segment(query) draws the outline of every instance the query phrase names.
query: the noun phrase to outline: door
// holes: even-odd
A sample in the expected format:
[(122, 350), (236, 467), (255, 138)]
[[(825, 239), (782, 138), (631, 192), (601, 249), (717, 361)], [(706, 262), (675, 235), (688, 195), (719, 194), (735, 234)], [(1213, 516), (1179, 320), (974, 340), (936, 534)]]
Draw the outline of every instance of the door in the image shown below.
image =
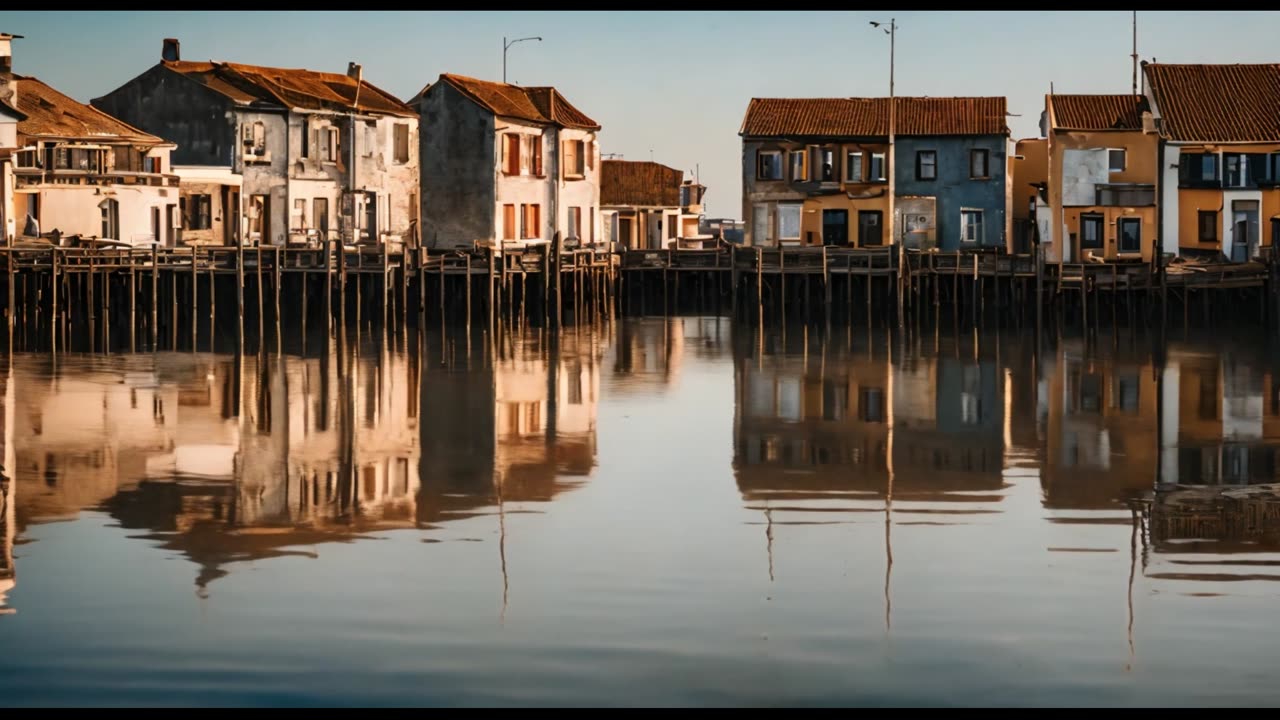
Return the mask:
[(265, 194), (251, 195), (250, 220), (250, 231), (249, 236), (250, 244), (270, 244), (271, 235), (270, 210), (270, 196)]
[(858, 216), (859, 227), (858, 242), (859, 246), (868, 247), (883, 246), (882, 211), (859, 211)]
[(1258, 250), (1259, 203), (1255, 201), (1234, 201), (1232, 205), (1233, 209), (1233, 222), (1232, 245), (1230, 260), (1237, 262), (1244, 262), (1254, 257)]
[(152, 239), (153, 243), (159, 246), (163, 240), (161, 225), (161, 211), (159, 207), (153, 207), (151, 210), (151, 219)]
[(378, 218), (378, 206), (376, 193), (371, 192), (367, 192), (365, 196), (364, 211), (365, 216), (364, 223), (364, 240), (369, 243), (377, 243), (379, 237)]
[(838, 245), (842, 246), (848, 244), (848, 210), (823, 210), (823, 225), (822, 236), (824, 245)]
[(629, 249), (633, 249), (633, 219), (629, 217), (618, 217), (618, 232), (616, 240), (623, 247)]
[(175, 246), (175, 229), (176, 205), (170, 204), (166, 206), (166, 218), (165, 225), (166, 245), (170, 247)]

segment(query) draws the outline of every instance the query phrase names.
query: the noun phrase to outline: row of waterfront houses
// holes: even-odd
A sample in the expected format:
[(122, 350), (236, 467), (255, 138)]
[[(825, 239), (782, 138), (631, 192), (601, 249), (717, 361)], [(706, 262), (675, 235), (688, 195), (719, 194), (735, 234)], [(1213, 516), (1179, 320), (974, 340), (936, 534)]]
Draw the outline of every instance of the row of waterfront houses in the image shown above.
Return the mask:
[(751, 99), (740, 130), (743, 152), (743, 209), (747, 243), (761, 246), (818, 245), (1026, 251), (1039, 243), (1047, 261), (1151, 259), (1158, 253), (1249, 260), (1280, 238), (1280, 64), (1226, 65), (1143, 63), (1143, 91), (1132, 95), (1046, 95), (1040, 138), (1013, 141), (1006, 123), (1007, 105), (1004, 97), (947, 97)]
[(552, 87), (522, 87), (445, 73), (406, 102), (364, 80), (361, 66), (351, 62), (345, 74), (182, 59), (177, 39), (165, 39), (158, 64), (85, 106), (34, 78), (13, 73), (13, 35), (0, 34), (0, 220), (6, 240), (79, 235), (137, 245), (293, 245), (325, 242), (454, 248), (489, 242), (540, 243), (559, 237), (570, 243), (655, 249), (698, 238), (703, 188), (659, 163), (600, 159), (601, 126)]

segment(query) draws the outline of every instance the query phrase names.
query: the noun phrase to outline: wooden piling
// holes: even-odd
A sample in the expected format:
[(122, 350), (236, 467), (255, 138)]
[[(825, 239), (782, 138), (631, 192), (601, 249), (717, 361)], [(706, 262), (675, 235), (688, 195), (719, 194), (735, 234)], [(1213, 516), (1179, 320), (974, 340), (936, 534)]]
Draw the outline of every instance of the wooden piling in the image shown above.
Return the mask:
[[(129, 288), (130, 348), (130, 352), (136, 352), (136, 308), (137, 278), (136, 267), (132, 256), (131, 255), (129, 269), (130, 277)], [(54, 300), (55, 304), (55, 317), (57, 296), (55, 292)]]

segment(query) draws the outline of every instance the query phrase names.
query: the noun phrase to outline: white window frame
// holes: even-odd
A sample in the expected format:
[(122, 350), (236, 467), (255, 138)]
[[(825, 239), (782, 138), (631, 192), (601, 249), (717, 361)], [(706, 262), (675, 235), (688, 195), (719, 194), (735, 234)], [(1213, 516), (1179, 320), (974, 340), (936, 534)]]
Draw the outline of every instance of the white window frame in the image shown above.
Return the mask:
[[(961, 227), (960, 240), (962, 244), (972, 244), (981, 245), (985, 237), (985, 214), (983, 209), (977, 208), (960, 208), (960, 223)], [(966, 214), (976, 214), (978, 218), (977, 227), (977, 238), (968, 238), (968, 231), (970, 226), (966, 221)]]
[[(788, 154), (788, 170), (791, 182), (806, 182), (810, 179), (808, 151), (804, 149), (799, 150), (791, 150)], [(797, 173), (795, 165), (798, 157), (803, 173)]]
[[(887, 152), (871, 152), (870, 172), (874, 175), (878, 175), (878, 177), (873, 177), (869, 178), (869, 182), (887, 182)], [(877, 161), (879, 162), (879, 173), (875, 173)]]
[[(969, 152), (969, 179), (974, 180), (988, 180), (992, 179), (991, 157), (992, 153), (988, 148), (971, 148)], [(984, 159), (984, 175), (974, 175), (974, 159), (979, 156), (979, 152)]]
[[(785, 179), (785, 175), (786, 169), (783, 163), (782, 150), (758, 150), (756, 160), (756, 179), (767, 181), (780, 181)], [(763, 171), (764, 166), (761, 159), (765, 156), (772, 156), (776, 158), (776, 166), (778, 170), (776, 177), (766, 176)]]
[[(803, 235), (802, 227), (803, 223), (803, 204), (799, 203), (778, 203), (776, 206), (776, 232), (779, 242), (794, 241), (799, 241)], [(788, 236), (784, 235), (783, 224), (783, 217), (784, 209), (790, 210), (791, 208), (795, 208), (796, 222), (795, 236)]]
[[(1127, 148), (1107, 148), (1108, 167), (1109, 173), (1117, 173), (1124, 172), (1128, 169), (1127, 156)], [(1116, 152), (1122, 153), (1121, 154), (1122, 163), (1119, 169), (1112, 167), (1111, 160), (1112, 155), (1111, 154)]]
[[(859, 150), (846, 151), (845, 158), (845, 183), (861, 183), (865, 182), (866, 164), (865, 152)], [(850, 161), (856, 156), (858, 160), (858, 172), (856, 176), (850, 172)]]

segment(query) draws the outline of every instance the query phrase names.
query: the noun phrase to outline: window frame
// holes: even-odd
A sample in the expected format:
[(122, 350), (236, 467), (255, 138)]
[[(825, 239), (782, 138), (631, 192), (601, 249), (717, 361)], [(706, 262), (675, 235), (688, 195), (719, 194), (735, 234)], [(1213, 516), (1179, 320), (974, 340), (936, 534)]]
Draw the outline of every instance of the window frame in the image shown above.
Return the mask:
[[(586, 140), (565, 139), (563, 145), (563, 151), (565, 158), (563, 165), (563, 175), (565, 180), (580, 180), (585, 178), (587, 168), (585, 155), (586, 149)], [(569, 153), (569, 148), (573, 148), (573, 152)], [(572, 164), (569, 160), (572, 155)]]
[[(990, 157), (990, 150), (986, 148), (971, 148), (969, 152), (969, 179), (974, 180), (988, 180), (992, 179)], [(982, 158), (982, 174), (978, 175), (974, 174), (975, 162), (978, 158)]]
[[(1197, 210), (1197, 241), (1201, 243), (1210, 243), (1217, 244), (1219, 241), (1219, 215), (1218, 211), (1210, 210)], [(1205, 222), (1207, 218), (1211, 221), (1208, 226), (1212, 231), (1212, 237), (1206, 238), (1204, 231), (1206, 227)]]
[[(809, 170), (808, 153), (806, 149), (788, 151), (788, 171), (790, 182), (808, 182), (810, 175)], [(799, 160), (800, 167), (798, 172), (795, 163)]]
[[(1122, 173), (1128, 171), (1127, 158), (1127, 148), (1107, 148), (1108, 158), (1108, 168), (1109, 174)], [(1118, 152), (1121, 160), (1120, 168), (1116, 168), (1113, 163), (1113, 154)]]
[[(791, 241), (799, 241), (803, 236), (803, 203), (777, 203), (775, 209), (775, 215), (776, 235), (778, 242)], [(793, 207), (796, 218), (796, 232), (794, 236), (788, 236), (784, 235), (783, 221), (784, 213), (784, 207), (789, 213)]]
[[(888, 156), (887, 152), (873, 152), (870, 153), (871, 161), (868, 166), (868, 170), (869, 176), (868, 181), (874, 183), (888, 182)], [(875, 172), (878, 163), (879, 165), (879, 173)]]
[[(1120, 254), (1132, 255), (1141, 254), (1142, 250), (1143, 237), (1142, 228), (1142, 218), (1135, 216), (1121, 216), (1116, 219), (1116, 233), (1117, 253)], [(1135, 224), (1137, 228), (1136, 232), (1137, 244), (1137, 249), (1126, 249), (1125, 244), (1125, 235), (1123, 231), (1124, 227), (1130, 224)]]
[(523, 143), (520, 132), (504, 132), (502, 142), (502, 153), (501, 157), (502, 173), (509, 177), (520, 176), (522, 167), (522, 149)]
[[(960, 208), (960, 222), (961, 234), (960, 241), (962, 245), (974, 245), (981, 246), (985, 238), (985, 223), (984, 210), (979, 208)], [(970, 215), (976, 215), (978, 221), (975, 226), (978, 228), (977, 237), (971, 239), (967, 237), (970, 225), (965, 218)]]
[[(1106, 231), (1107, 227), (1106, 216), (1101, 213), (1080, 213), (1079, 218), (1079, 229), (1078, 242), (1080, 250), (1104, 250), (1106, 245)], [(1085, 228), (1087, 224), (1092, 225), (1096, 223), (1097, 232), (1096, 244), (1087, 244)]]
[[(916, 150), (915, 165), (916, 181), (936, 181), (938, 169), (937, 164), (937, 150)], [(923, 170), (928, 166), (931, 170), (931, 174), (926, 177)], [(926, 165), (925, 160), (926, 156), (929, 158), (930, 162)]]
[[(780, 181), (785, 179), (785, 170), (781, 150), (757, 150), (756, 167), (756, 179), (767, 181)], [(776, 176), (769, 176), (764, 173), (764, 165), (762, 162), (763, 156), (773, 156), (776, 160)]]
[[(865, 182), (866, 170), (867, 165), (864, 151), (860, 150), (847, 150), (845, 154), (845, 182), (850, 183), (861, 183)], [(856, 156), (858, 171), (856, 174), (852, 172), (850, 163)]]
[(408, 164), (411, 152), (410, 143), (409, 123), (402, 123), (398, 122), (393, 124), (393, 161), (397, 164)]

